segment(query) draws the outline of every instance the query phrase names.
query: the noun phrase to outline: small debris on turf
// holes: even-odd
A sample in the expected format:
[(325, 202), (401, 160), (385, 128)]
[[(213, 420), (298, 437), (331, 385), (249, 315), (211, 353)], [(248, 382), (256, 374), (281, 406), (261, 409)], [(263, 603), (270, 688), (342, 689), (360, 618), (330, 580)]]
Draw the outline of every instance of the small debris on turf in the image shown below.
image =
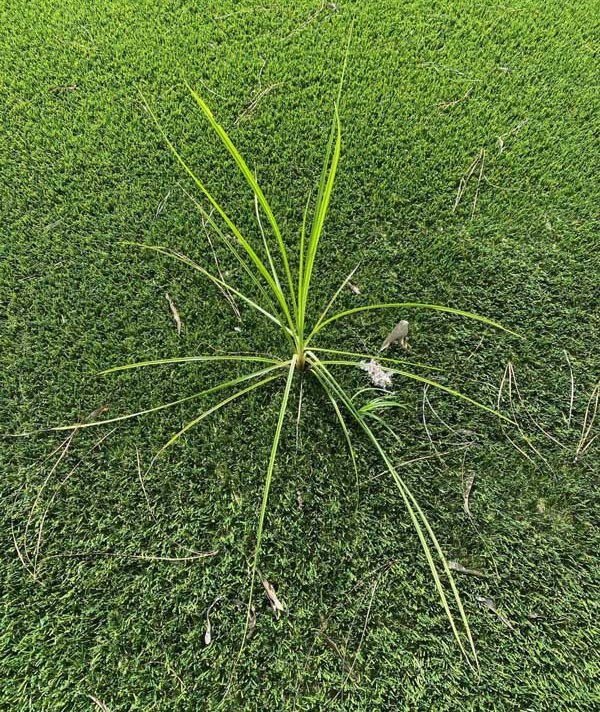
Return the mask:
[(450, 570), (460, 573), (470, 575), (481, 577), (485, 577), (486, 575), (480, 571), (468, 568), (457, 562), (453, 561), (448, 561), (448, 566)]
[(271, 606), (277, 617), (279, 617), (280, 612), (284, 612), (284, 607), (279, 600), (275, 591), (273, 587), (270, 582), (263, 578), (262, 582), (264, 587)]
[(472, 515), (470, 509), (469, 503), (469, 499), (475, 477), (474, 473), (469, 473), (464, 479), (463, 502), (463, 508), (464, 512), (469, 519), (472, 519)]
[(254, 605), (252, 605), (249, 612), (248, 617), (248, 629), (247, 638), (249, 639), (255, 630), (257, 617), (256, 614), (256, 610)]
[(55, 86), (48, 89), (48, 92), (58, 94), (56, 93), (72, 92), (78, 89), (78, 85), (63, 85), (61, 86)]
[(366, 372), (373, 384), (377, 387), (385, 389), (392, 385), (392, 372), (383, 368), (376, 360), (372, 359), (369, 362), (361, 361), (359, 365), (362, 370)]
[(208, 608), (206, 612), (206, 624), (204, 640), (206, 646), (210, 645), (212, 641), (212, 627), (210, 619), (210, 613), (213, 607), (224, 597), (219, 596), (215, 598)]
[(381, 352), (385, 350), (397, 342), (399, 343), (402, 348), (407, 349), (408, 347), (408, 336), (409, 322), (406, 320), (401, 320), (388, 335), (383, 342), (379, 350)]
[(529, 620), (536, 621), (544, 618), (545, 616), (536, 612), (530, 612), (527, 616)]
[(165, 291), (165, 296), (167, 300), (174, 320), (176, 325), (178, 336), (181, 332), (182, 324), (181, 319), (174, 302), (170, 295)]
[(102, 701), (93, 695), (88, 693), (87, 697), (100, 709), (104, 712), (110, 712), (110, 708)]
[(505, 626), (511, 630), (515, 630), (513, 623), (508, 619), (505, 615), (498, 611), (493, 600), (489, 598), (481, 596), (477, 596), (477, 601), (479, 602), (491, 611), (497, 615), (500, 620)]

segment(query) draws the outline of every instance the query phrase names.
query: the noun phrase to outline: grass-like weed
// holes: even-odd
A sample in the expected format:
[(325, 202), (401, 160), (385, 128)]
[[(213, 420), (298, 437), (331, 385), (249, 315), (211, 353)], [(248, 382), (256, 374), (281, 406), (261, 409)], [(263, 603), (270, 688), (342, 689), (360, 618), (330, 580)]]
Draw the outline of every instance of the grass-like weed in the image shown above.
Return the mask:
[[(402, 359), (319, 346), (319, 334), (338, 320), (366, 311), (387, 309), (397, 313), (409, 309), (428, 309), (460, 316), (515, 334), (504, 326), (478, 314), (438, 304), (399, 301), (367, 305), (331, 313), (340, 292), (346, 287), (354, 272), (349, 274), (320, 311), (311, 294), (311, 285), (341, 152), (342, 136), (339, 106), (346, 64), (345, 60), (323, 165), (314, 202), (308, 195), (300, 232), (296, 275), (291, 266), (287, 245), (275, 215), (260, 185), (223, 126), (219, 123), (202, 97), (188, 84), (191, 95), (233, 159), (251, 190), (257, 207), (256, 216), (262, 241), (254, 243), (244, 235), (216, 198), (192, 169), (163, 130), (157, 116), (144, 98), (146, 108), (155, 121), (172, 153), (212, 208), (207, 210), (199, 201), (193, 201), (203, 218), (243, 269), (256, 291), (256, 295), (243, 285), (233, 285), (182, 253), (166, 247), (141, 243), (126, 243), (176, 260), (195, 270), (214, 284), (226, 295), (234, 295), (269, 321), (281, 336), (282, 351), (276, 356), (248, 353), (202, 354), (118, 365), (101, 372), (107, 374), (136, 369), (194, 362), (242, 362), (261, 365), (259, 369), (188, 396), (145, 410), (99, 421), (61, 426), (52, 430), (70, 430), (109, 424), (165, 409), (186, 402), (244, 385), (195, 416), (170, 438), (154, 455), (151, 466), (161, 454), (207, 417), (241, 397), (276, 380), (284, 383), (275, 432), (271, 443), (256, 534), (248, 607), (250, 614), (270, 490), (283, 426), (295, 375), (314, 377), (325, 392), (334, 410), (347, 442), (353, 465), (357, 469), (352, 423), (362, 432), (381, 458), (400, 494), (425, 555), (442, 605), (461, 651), (474, 666), (478, 666), (475, 644), (457, 587), (440, 544), (416, 497), (394, 466), (376, 425), (391, 430), (377, 410), (400, 405), (391, 393), (379, 393), (360, 407), (334, 371), (334, 367), (362, 369), (367, 358), (389, 379), (394, 375), (439, 389), (511, 423), (510, 419), (499, 411), (412, 369), (437, 370), (431, 366)], [(263, 227), (261, 212), (271, 230), (268, 234)]]

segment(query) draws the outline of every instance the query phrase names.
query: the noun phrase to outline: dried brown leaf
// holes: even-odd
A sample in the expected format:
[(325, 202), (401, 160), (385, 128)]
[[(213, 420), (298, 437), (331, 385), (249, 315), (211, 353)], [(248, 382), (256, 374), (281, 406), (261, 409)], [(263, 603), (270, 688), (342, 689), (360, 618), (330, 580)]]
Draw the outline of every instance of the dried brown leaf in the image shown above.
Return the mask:
[(278, 618), (280, 612), (284, 612), (284, 607), (281, 602), (280, 602), (274, 589), (270, 582), (263, 578), (262, 582), (266, 592), (268, 598), (272, 608)]
[(182, 323), (181, 319), (174, 302), (170, 295), (165, 291), (165, 296), (167, 300), (174, 320), (176, 325), (178, 336), (181, 333)]
[(493, 600), (489, 598), (481, 596), (477, 596), (477, 600), (483, 605), (491, 611), (497, 615), (500, 620), (505, 626), (511, 630), (515, 629), (513, 624), (505, 615), (498, 611)]
[(474, 481), (475, 477), (474, 473), (468, 473), (464, 479), (463, 502), (463, 509), (466, 515), (472, 520), (472, 515), (470, 510), (469, 501), (470, 495)]
[(380, 352), (385, 350), (398, 341), (403, 349), (408, 349), (408, 336), (409, 322), (405, 320), (401, 320), (388, 335), (383, 342), (379, 350)]
[(448, 566), (450, 570), (460, 573), (470, 575), (481, 577), (485, 577), (486, 575), (480, 571), (468, 568), (457, 562), (453, 561), (448, 561)]
[(87, 697), (100, 709), (104, 712), (110, 712), (110, 708), (103, 702), (92, 694), (88, 694)]

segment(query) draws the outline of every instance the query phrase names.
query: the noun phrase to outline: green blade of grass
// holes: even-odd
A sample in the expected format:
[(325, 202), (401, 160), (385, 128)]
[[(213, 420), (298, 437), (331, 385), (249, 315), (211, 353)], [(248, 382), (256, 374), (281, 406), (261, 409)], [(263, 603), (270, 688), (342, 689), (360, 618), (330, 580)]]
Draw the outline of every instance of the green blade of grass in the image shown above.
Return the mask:
[(466, 650), (449, 605), (432, 552), (427, 541), (423, 527), (429, 536), (449, 582), (473, 658), (476, 669), (480, 669), (473, 638), (463, 605), (445, 556), (433, 531), (426, 516), (418, 504), (411, 491), (397, 472), (375, 435), (356, 409), (348, 395), (324, 365), (314, 354), (309, 353), (313, 367), (313, 371), (325, 389), (332, 388), (378, 451), (398, 488), (417, 534), (434, 579), (435, 586), (447, 617), (450, 623), (453, 634), (466, 660), (471, 664), (471, 657)]
[[(241, 390), (224, 399), (205, 411), (189, 422), (180, 430), (171, 437), (157, 452), (153, 457), (148, 468), (149, 471), (160, 455), (178, 441), (180, 437), (204, 419), (231, 402), (244, 395), (280, 377), (281, 375), (277, 374), (268, 377)], [(269, 369), (264, 372), (266, 372), (274, 369)]]
[(306, 339), (305, 344), (308, 344), (312, 337), (326, 326), (337, 320), (350, 315), (365, 311), (384, 309), (419, 308), (449, 313), (474, 320), (504, 331), (520, 338), (525, 338), (516, 332), (488, 318), (473, 313), (458, 309), (441, 305), (425, 303), (411, 302), (405, 302), (401, 303), (384, 303), (357, 307), (340, 312), (330, 317), (315, 327)]
[[(501, 419), (513, 425), (517, 424), (514, 421), (500, 412), (475, 400), (464, 394), (440, 383), (419, 375), (403, 370), (393, 368), (389, 368), (388, 371), (410, 379), (424, 383), (448, 393), (492, 414)], [(356, 368), (361, 368), (360, 363), (354, 361), (340, 360), (324, 360), (319, 363), (326, 365), (337, 365), (350, 366)]]
[(391, 426), (380, 416), (373, 412), (360, 410), (359, 411), (363, 416), (368, 417), (378, 423), (391, 435), (394, 440), (400, 444), (402, 443), (399, 437), (395, 432)]
[(236, 354), (228, 355), (214, 355), (201, 355), (142, 361), (129, 364), (124, 364), (106, 369), (98, 372), (97, 375), (104, 375), (120, 371), (150, 366), (198, 362), (248, 362), (269, 363), (281, 365), (282, 361), (274, 358), (251, 355)]
[(299, 276), (300, 280), (298, 293), (299, 329), (302, 341), (304, 335), (307, 301), (313, 267), (318, 245), (329, 203), (341, 148), (341, 128), (339, 116), (339, 110), (354, 26), (354, 18), (351, 23), (341, 72), (328, 141), (320, 177), (315, 208), (307, 252), (306, 261), (304, 257), (304, 224), (301, 245), (301, 252), (300, 256), (301, 266)]
[[(88, 423), (74, 424), (63, 426), (59, 426), (36, 432), (62, 431), (93, 427), (122, 421), (170, 408), (182, 403), (188, 402), (195, 399), (215, 393), (238, 384), (261, 376), (283, 367), (286, 364), (282, 362), (274, 366), (241, 376), (231, 380), (174, 401), (136, 412), (103, 420)], [(102, 373), (108, 373), (114, 371), (161, 363), (176, 362), (175, 360), (169, 360), (160, 362), (148, 362), (112, 369)]]
[[(315, 209), (315, 213), (308, 244), (303, 276), (302, 294), (301, 327), (303, 333), (306, 314), (306, 308), (313, 269), (319, 242), (329, 205), (334, 182), (341, 151), (341, 126), (337, 104), (334, 107), (335, 141), (331, 162), (324, 165), (324, 171), (321, 177), (321, 183)], [(328, 155), (330, 152), (330, 147), (328, 147)]]
[(280, 288), (280, 283), (265, 233), (260, 215), (259, 203), (256, 193), (254, 197), (255, 214), (261, 235), (263, 245), (272, 274), (276, 283)]
[(348, 283), (360, 266), (359, 262), (354, 268), (347, 276), (343, 281), (331, 298), (327, 304), (325, 308), (319, 317), (316, 323), (315, 329), (320, 325), (335, 302), (337, 298), (343, 289)]
[[(365, 413), (369, 413), (376, 410), (391, 408), (396, 408), (405, 409), (407, 408), (406, 404), (396, 400), (383, 397), (375, 398), (358, 408), (358, 411), (363, 414)], [(354, 398), (352, 398), (352, 399), (354, 403)]]
[(133, 246), (148, 250), (153, 251), (179, 261), (189, 266), (198, 271), (215, 284), (225, 288), (237, 296), (250, 306), (261, 313), (271, 321), (278, 325), (287, 336), (291, 338), (292, 332), (280, 319), (262, 307), (257, 303), (242, 292), (209, 272), (204, 268), (186, 256), (163, 246), (149, 245), (142, 243), (124, 241), (122, 244)]
[(304, 280), (304, 270), (305, 248), (307, 218), (312, 192), (309, 190), (304, 210), (300, 238), (298, 277), (298, 325), (299, 337), (302, 342), (304, 329), (303, 318), (303, 307), (302, 292)]
[(331, 402), (341, 427), (344, 434), (351, 457), (354, 472), (356, 481), (357, 497), (357, 509), (358, 511), (359, 502), (360, 482), (356, 454), (355, 449), (352, 442), (349, 429), (337, 402), (332, 393), (325, 389), (327, 395)]
[[(186, 81), (186, 85), (197, 103), (213, 128), (235, 161), (255, 195), (268, 218), (278, 243), (293, 305), (294, 311), (296, 311), (296, 298), (286, 248), (277, 222), (270, 206), (254, 175), (237, 149), (224, 128), (217, 122), (209, 107), (204, 101)], [(275, 272), (273, 276), (279, 285)]]
[(374, 355), (365, 353), (360, 353), (349, 351), (316, 347), (311, 347), (311, 351), (318, 353), (325, 353), (330, 354), (350, 356), (363, 359), (366, 358), (404, 365), (414, 366), (435, 371), (444, 371), (440, 367), (436, 367), (431, 365), (418, 362), (414, 362), (403, 359), (398, 359), (387, 357), (383, 357), (378, 354)]
[(243, 637), (240, 649), (240, 654), (244, 646), (248, 631), (253, 594), (261, 547), (266, 512), (272, 477), (282, 429), (284, 417), (287, 407), (292, 382), (295, 370), (297, 357), (295, 355), (290, 362), (289, 371), (285, 388), (280, 407), (277, 424), (271, 448), (268, 466), (263, 489), (263, 493), (257, 528), (256, 542), (252, 568), (249, 598), (246, 618)]
[(260, 258), (221, 206), (191, 169), (165, 133), (157, 117), (140, 91), (144, 104), (157, 126), (167, 145), (177, 160), (205, 196), (217, 211), (249, 256), (252, 261), (275, 295), (286, 318), (290, 327), (293, 328), (293, 320), (283, 292), (277, 284)]
[(201, 214), (203, 218), (215, 232), (230, 253), (231, 253), (258, 290), (268, 306), (271, 312), (277, 311), (271, 298), (260, 280), (259, 280), (254, 271), (236, 248), (232, 241), (224, 233), (218, 224), (194, 196), (182, 187), (183, 191), (190, 199)]
[(298, 298), (299, 310), (299, 332), (304, 335), (305, 324), (306, 306), (305, 282), (306, 284), (306, 267), (311, 237), (315, 228), (314, 224), (316, 219), (316, 215), (320, 205), (322, 204), (333, 147), (333, 143), (335, 136), (336, 123), (334, 114), (332, 122), (323, 164), (320, 177), (315, 206), (315, 212), (309, 238), (309, 243), (305, 253), (305, 243), (306, 221), (310, 200), (310, 192), (305, 208), (301, 238), (301, 252), (300, 257), (301, 267), (299, 275), (301, 282), (299, 282)]

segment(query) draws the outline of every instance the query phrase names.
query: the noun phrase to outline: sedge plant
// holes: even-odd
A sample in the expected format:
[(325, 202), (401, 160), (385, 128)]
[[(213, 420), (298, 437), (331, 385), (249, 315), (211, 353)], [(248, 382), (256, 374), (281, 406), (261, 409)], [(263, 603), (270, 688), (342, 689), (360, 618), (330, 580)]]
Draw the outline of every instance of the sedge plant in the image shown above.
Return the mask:
[(249, 609), (252, 602), (272, 479), (291, 392), (297, 374), (315, 379), (326, 395), (346, 440), (355, 471), (358, 467), (354, 438), (362, 433), (384, 463), (401, 497), (420, 543), (442, 606), (460, 650), (472, 667), (478, 667), (476, 649), (463, 604), (446, 558), (428, 519), (408, 485), (398, 472), (376, 428), (378, 423), (391, 428), (378, 414), (381, 408), (401, 406), (397, 399), (380, 393), (361, 408), (339, 378), (336, 369), (360, 369), (366, 358), (385, 363), (387, 373), (439, 389), (509, 422), (506, 416), (466, 395), (414, 370), (422, 365), (406, 360), (319, 346), (319, 336), (336, 322), (361, 312), (388, 310), (395, 312), (411, 309), (434, 310), (470, 319), (515, 334), (499, 323), (474, 313), (438, 304), (411, 302), (377, 303), (334, 312), (334, 306), (338, 297), (351, 278), (354, 271), (345, 278), (319, 314), (310, 295), (314, 273), (341, 152), (342, 138), (339, 108), (342, 81), (334, 105), (330, 133), (315, 198), (308, 197), (300, 231), (296, 268), (292, 270), (287, 246), (274, 213), (256, 178), (225, 129), (217, 120), (201, 96), (186, 82), (192, 97), (234, 161), (253, 194), (260, 237), (252, 241), (242, 232), (164, 132), (154, 112), (142, 96), (143, 101), (174, 157), (199, 191), (199, 200), (193, 198), (206, 224), (211, 227), (254, 287), (250, 293), (241, 285), (234, 285), (190, 258), (166, 246), (137, 243), (126, 243), (180, 261), (210, 281), (229, 297), (233, 295), (260, 314), (282, 335), (287, 350), (278, 357), (267, 357), (260, 354), (215, 354), (151, 360), (116, 366), (102, 372), (106, 374), (135, 369), (165, 366), (169, 364), (241, 362), (258, 366), (257, 370), (177, 400), (144, 410), (104, 420), (61, 426), (52, 430), (64, 430), (108, 424), (160, 411), (225, 391), (229, 394), (197, 414), (159, 449), (151, 463), (203, 420), (239, 398), (276, 381), (283, 384), (276, 427), (272, 439), (262, 492), (251, 571)]

